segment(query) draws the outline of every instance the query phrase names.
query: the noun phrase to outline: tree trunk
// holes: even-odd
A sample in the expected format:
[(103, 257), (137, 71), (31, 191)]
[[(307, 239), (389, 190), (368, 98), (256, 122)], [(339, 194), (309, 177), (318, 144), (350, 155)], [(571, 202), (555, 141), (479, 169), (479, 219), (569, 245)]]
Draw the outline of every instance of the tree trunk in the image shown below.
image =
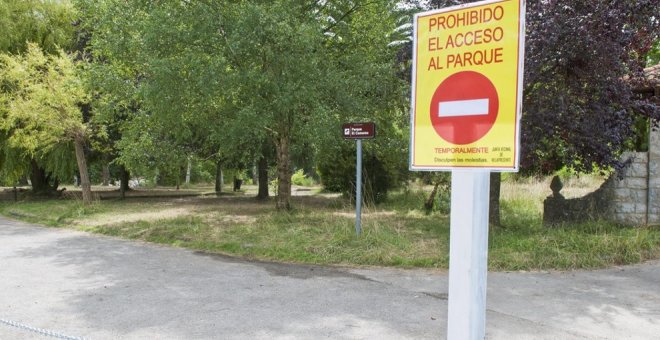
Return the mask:
[(125, 197), (125, 193), (130, 190), (129, 183), (130, 178), (130, 174), (128, 170), (122, 165), (121, 165), (119, 171), (120, 169), (120, 195), (123, 200)]
[(190, 157), (188, 157), (187, 162), (186, 175), (185, 179), (185, 183), (186, 185), (190, 184), (191, 174), (192, 162)]
[(220, 195), (222, 193), (223, 177), (222, 165), (222, 161), (217, 161), (216, 169), (215, 182), (215, 191), (216, 195)]
[(19, 186), (26, 186), (30, 183), (28, 183), (28, 178), (24, 176), (21, 176), (21, 178), (19, 178), (18, 183)]
[(277, 154), (278, 182), (278, 194), (276, 204), (277, 209), (282, 210), (290, 210), (291, 208), (290, 200), (291, 194), (291, 171), (290, 166), (289, 139), (289, 135), (282, 135), (277, 138), (276, 144)]
[(501, 226), (500, 213), (500, 198), (501, 176), (501, 172), (490, 172), (490, 181), (489, 204), (489, 223), (494, 226)]
[(252, 167), (252, 183), (254, 184), (258, 183), (258, 170), (257, 163), (255, 162)]
[(268, 199), (269, 195), (268, 169), (268, 159), (266, 155), (262, 154), (262, 155), (259, 159), (257, 166), (258, 170), (257, 169), (258, 175), (258, 190), (257, 199), (262, 200)]
[(176, 190), (178, 191), (180, 190), (181, 172), (181, 167), (179, 167), (177, 168), (176, 185)]
[(45, 171), (43, 168), (39, 167), (35, 160), (31, 160), (31, 167), (30, 180), (32, 188), (32, 192), (36, 194), (39, 193), (43, 193), (47, 188), (47, 181)]
[(41, 167), (38, 164), (35, 160), (31, 160), (31, 168), (30, 179), (32, 187), (32, 192), (36, 194), (51, 194), (56, 192), (59, 185), (59, 182), (55, 179), (51, 185), (51, 176)]
[(430, 213), (433, 209), (436, 196), (437, 196), (437, 192), (440, 185), (440, 181), (436, 181), (438, 182), (435, 182), (434, 187), (431, 193), (426, 201), (424, 205), (425, 210)]
[(104, 160), (103, 162), (102, 169), (102, 186), (109, 186), (110, 182), (110, 171), (109, 162), (108, 162)]
[(84, 150), (84, 142), (81, 136), (75, 138), (74, 142), (76, 158), (79, 171), (80, 175), (80, 184), (82, 191), (82, 198), (84, 204), (91, 204), (93, 199), (92, 198), (91, 186)]

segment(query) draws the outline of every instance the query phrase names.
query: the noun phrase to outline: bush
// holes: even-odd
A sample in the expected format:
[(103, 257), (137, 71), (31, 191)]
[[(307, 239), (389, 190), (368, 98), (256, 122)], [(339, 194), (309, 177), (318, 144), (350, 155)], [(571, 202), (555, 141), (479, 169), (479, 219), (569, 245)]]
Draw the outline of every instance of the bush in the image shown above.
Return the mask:
[(316, 183), (315, 182), (314, 180), (306, 176), (303, 169), (299, 169), (292, 175), (291, 180), (291, 181), (293, 185), (304, 186), (312, 186)]
[[(356, 193), (356, 153), (355, 146), (350, 143), (338, 143), (328, 147), (332, 150), (326, 150), (322, 151), (318, 164), (318, 171), (320, 175), (321, 181), (327, 191), (340, 192), (350, 197), (354, 200)], [(382, 157), (374, 150), (365, 149), (363, 155), (363, 175), (362, 184), (363, 200), (367, 203), (382, 203), (387, 197), (388, 191), (396, 187), (398, 183), (397, 170), (398, 164), (389, 162), (389, 159)]]

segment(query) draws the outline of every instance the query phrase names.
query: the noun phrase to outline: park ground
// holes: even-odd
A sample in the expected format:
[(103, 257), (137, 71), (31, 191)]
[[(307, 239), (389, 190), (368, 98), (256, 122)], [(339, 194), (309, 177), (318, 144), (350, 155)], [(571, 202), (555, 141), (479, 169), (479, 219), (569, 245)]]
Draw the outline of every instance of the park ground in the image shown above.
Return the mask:
[[(170, 188), (156, 188), (133, 190), (123, 201), (112, 188), (94, 188), (101, 199), (91, 205), (84, 205), (77, 199), (6, 201), (0, 203), (0, 213), (13, 218), (54, 227), (71, 229), (191, 249), (208, 253), (243, 257), (247, 259), (321, 265), (417, 267), (446, 269), (448, 265), (449, 220), (447, 195), (440, 195), (435, 211), (427, 214), (421, 207), (431, 187), (412, 183), (407, 189), (392, 192), (384, 204), (366, 207), (363, 212), (363, 235), (356, 237), (354, 229), (354, 209), (351, 202), (336, 194), (323, 193), (319, 187), (294, 187), (293, 210), (289, 212), (276, 212), (273, 201), (255, 201), (256, 187), (247, 185), (239, 193), (229, 192), (217, 197), (210, 186), (193, 186), (178, 190)], [(517, 179), (511, 176), (502, 183), (502, 227), (491, 227), (489, 238), (489, 269), (495, 271), (592, 269), (636, 263), (660, 258), (660, 229), (656, 227), (626, 227), (603, 221), (599, 221), (549, 228), (542, 226), (542, 201), (550, 194), (549, 179)], [(598, 175), (567, 179), (562, 193), (568, 197), (580, 197), (596, 189), (603, 181)], [(69, 186), (65, 192), (75, 195), (76, 189)]]

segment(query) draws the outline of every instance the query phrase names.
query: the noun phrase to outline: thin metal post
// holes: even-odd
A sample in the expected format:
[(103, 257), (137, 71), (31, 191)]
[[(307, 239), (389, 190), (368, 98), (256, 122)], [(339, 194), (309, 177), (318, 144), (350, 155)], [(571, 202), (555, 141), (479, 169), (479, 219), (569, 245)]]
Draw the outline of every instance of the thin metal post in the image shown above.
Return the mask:
[(452, 174), (450, 228), (450, 248), (448, 310), (448, 325), (447, 340), (465, 339), (476, 340), (485, 338), (485, 325), (487, 282), (489, 191), (490, 171), (460, 171), (454, 170)]
[(361, 139), (356, 139), (357, 150), (356, 171), (356, 218), (355, 225), (356, 235), (360, 236), (361, 232), (361, 216), (362, 194), (362, 143)]

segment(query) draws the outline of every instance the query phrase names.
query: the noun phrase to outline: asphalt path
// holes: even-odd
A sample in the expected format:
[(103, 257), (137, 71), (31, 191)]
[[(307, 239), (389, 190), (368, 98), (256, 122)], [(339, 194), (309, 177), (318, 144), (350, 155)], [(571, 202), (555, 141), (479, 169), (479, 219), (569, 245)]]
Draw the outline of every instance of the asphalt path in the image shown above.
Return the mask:
[[(0, 339), (53, 339), (43, 334), (50, 332), (61, 338), (115, 339), (441, 339), (445, 336), (447, 313), (447, 273), (443, 271), (309, 266), (244, 260), (60, 229), (45, 228), (0, 217)], [(596, 271), (488, 273), (487, 339), (660, 339), (660, 261)]]

